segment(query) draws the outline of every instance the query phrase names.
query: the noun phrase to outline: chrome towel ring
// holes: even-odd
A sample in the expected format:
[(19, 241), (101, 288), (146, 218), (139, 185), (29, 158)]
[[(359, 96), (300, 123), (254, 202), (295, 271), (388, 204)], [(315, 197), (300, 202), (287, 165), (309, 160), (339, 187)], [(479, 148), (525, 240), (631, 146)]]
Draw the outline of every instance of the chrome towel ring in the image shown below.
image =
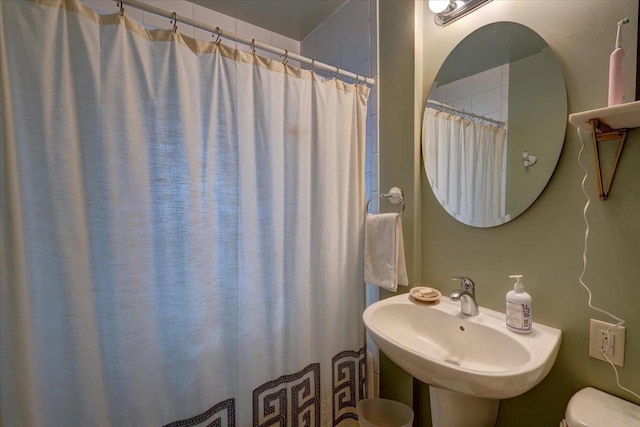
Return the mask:
[(366, 207), (366, 212), (369, 213), (369, 207), (371, 202), (377, 199), (385, 197), (393, 206), (401, 205), (401, 210), (399, 214), (402, 215), (405, 210), (404, 198), (404, 194), (403, 190), (399, 187), (392, 187), (388, 193), (383, 193), (377, 196), (371, 197), (368, 201)]

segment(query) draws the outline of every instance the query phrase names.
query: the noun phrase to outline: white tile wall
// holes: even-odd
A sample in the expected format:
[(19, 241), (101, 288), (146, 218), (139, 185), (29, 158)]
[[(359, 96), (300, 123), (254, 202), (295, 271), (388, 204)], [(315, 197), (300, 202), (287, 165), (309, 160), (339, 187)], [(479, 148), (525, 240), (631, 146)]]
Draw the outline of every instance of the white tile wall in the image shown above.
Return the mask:
[(471, 96), (467, 97), (466, 97), (453, 101), (446, 101), (445, 103), (452, 106), (457, 109), (465, 111), (472, 111), (472, 103)]
[(449, 83), (443, 86), (445, 93), (447, 103), (470, 97), (472, 93), (472, 77), (468, 77)]
[(434, 83), (429, 92), (429, 98), (430, 100), (434, 100), (443, 103), (445, 103), (446, 99), (446, 91), (444, 86), (442, 86), (434, 87), (436, 83)]
[(115, 13), (120, 9), (117, 7), (117, 3), (112, 0), (86, 0), (84, 3), (101, 13)]
[[(192, 19), (214, 27), (220, 27), (223, 31), (223, 43), (249, 52), (251, 47), (228, 40), (224, 40), (224, 32), (235, 33), (247, 38), (254, 38), (260, 42), (288, 50), (293, 53), (300, 53), (300, 41), (295, 40), (223, 14), (185, 0), (141, 0), (144, 2), (169, 12), (175, 12), (180, 16)], [(125, 13), (150, 28), (158, 28), (171, 29), (172, 25), (169, 19), (162, 17), (130, 7), (125, 7)], [(114, 13), (118, 11), (115, 1), (110, 0), (82, 0), (85, 4), (101, 13)], [(214, 38), (211, 33), (191, 27), (178, 21), (178, 27), (180, 32), (191, 37), (206, 41), (212, 41)], [(281, 60), (282, 58), (277, 55), (262, 51), (258, 51), (258, 55)]]
[(502, 114), (499, 120), (507, 122), (508, 118), (508, 109), (509, 87), (509, 63), (502, 66), (501, 88), (502, 106), (501, 108)]
[(500, 66), (471, 76), (472, 83), (473, 93), (478, 93), (489, 89), (501, 87), (502, 81), (502, 66)]
[[(214, 27), (222, 28), (224, 36), (224, 31), (228, 31), (233, 33), (237, 33), (236, 26), (236, 19), (218, 12), (199, 5), (193, 4), (193, 15), (195, 19)], [(194, 37), (200, 40), (207, 41), (212, 41), (216, 39), (212, 34), (203, 30), (194, 28)], [(235, 42), (226, 39), (225, 44), (229, 46), (237, 47)]]
[[(252, 24), (242, 21), (236, 21), (236, 33), (241, 36), (250, 39), (254, 39), (270, 45), (272, 44), (272, 36), (271, 32), (267, 30)], [(249, 52), (253, 49), (249, 46), (239, 43), (238, 45), (238, 49)], [(273, 58), (273, 54), (267, 54), (262, 55), (267, 57)]]
[[(360, 24), (357, 28), (352, 31), (341, 40), (341, 55), (340, 60), (341, 68), (352, 70), (355, 66), (371, 56), (370, 47), (370, 25), (367, 19), (367, 21)], [(351, 0), (355, 2), (359, 0)]]
[[(177, 15), (193, 19), (193, 5), (190, 3), (183, 0), (141, 0), (143, 2), (170, 12), (176, 12)], [(155, 28), (171, 29), (173, 26), (169, 19), (147, 12), (143, 12), (143, 23), (147, 26)], [(178, 22), (178, 27), (180, 32), (190, 37), (194, 36), (193, 28), (189, 26)]]
[(370, 13), (371, 11), (370, 2), (365, 0), (354, 0), (346, 3), (341, 9), (339, 14), (340, 24), (340, 31), (341, 37), (345, 37), (357, 28), (363, 23), (368, 23), (370, 20)]
[[(315, 58), (319, 61), (330, 65), (334, 65), (341, 68), (345, 68), (340, 66), (340, 56), (341, 58), (340, 49), (340, 43), (330, 47), (317, 56), (313, 56), (309, 55), (303, 53), (303, 55), (310, 57)], [(331, 73), (329, 72), (325, 75), (330, 75)]]
[(339, 45), (340, 39), (340, 18), (339, 13), (335, 13), (317, 27), (314, 31), (317, 34), (316, 51), (312, 53), (315, 58), (325, 52), (328, 49), (336, 45)]
[[(97, 11), (98, 13), (105, 14), (117, 13), (119, 10), (117, 3), (112, 0), (84, 0), (83, 3)], [(129, 16), (135, 19), (140, 22), (143, 22), (143, 13), (141, 10), (130, 7), (125, 7), (125, 13)]]
[(501, 85), (495, 88), (472, 94), (471, 99), (471, 111), (476, 114), (488, 116), (494, 115), (501, 116), (502, 101), (501, 96)]
[(318, 44), (318, 31), (314, 31), (308, 35), (302, 40), (300, 42), (300, 48), (302, 55), (308, 56), (312, 56), (317, 59), (318, 56), (317, 53), (319, 51)]
[(509, 64), (507, 64), (434, 88), (430, 92), (429, 99), (434, 99), (460, 109), (504, 121), (508, 121)]
[(377, 75), (378, 65), (378, 1), (376, 0), (369, 1), (370, 7), (370, 34), (371, 40), (370, 45), (371, 51), (372, 71), (372, 75)]

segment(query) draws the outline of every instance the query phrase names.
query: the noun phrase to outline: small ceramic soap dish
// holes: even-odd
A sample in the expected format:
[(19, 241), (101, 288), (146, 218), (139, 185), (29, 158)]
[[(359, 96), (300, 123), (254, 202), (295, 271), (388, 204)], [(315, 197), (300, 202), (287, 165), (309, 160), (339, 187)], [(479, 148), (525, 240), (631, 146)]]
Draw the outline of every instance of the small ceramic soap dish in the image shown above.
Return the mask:
[(440, 291), (429, 287), (415, 287), (409, 290), (412, 297), (420, 301), (431, 302), (438, 301), (441, 295)]

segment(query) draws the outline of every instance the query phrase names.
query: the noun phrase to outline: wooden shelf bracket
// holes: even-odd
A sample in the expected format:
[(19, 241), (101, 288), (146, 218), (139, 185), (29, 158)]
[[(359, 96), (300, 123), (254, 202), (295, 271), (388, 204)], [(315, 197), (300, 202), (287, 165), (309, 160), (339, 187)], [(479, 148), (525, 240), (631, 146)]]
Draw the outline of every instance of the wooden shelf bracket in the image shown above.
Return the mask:
[[(592, 128), (592, 134), (593, 138), (598, 188), (599, 192), (599, 196), (602, 201), (607, 200), (611, 190), (612, 185), (620, 158), (628, 133), (628, 129), (613, 129), (596, 118), (589, 120)], [(599, 145), (602, 142), (611, 142), (618, 141), (618, 146), (608, 182), (603, 184)]]

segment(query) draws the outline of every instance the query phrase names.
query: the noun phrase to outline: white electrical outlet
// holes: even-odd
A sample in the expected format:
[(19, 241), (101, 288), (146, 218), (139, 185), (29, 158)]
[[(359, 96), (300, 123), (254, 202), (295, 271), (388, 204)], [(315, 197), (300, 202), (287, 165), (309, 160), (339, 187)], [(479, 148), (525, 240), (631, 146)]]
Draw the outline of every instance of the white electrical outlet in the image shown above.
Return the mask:
[(610, 358), (614, 355), (615, 351), (615, 335), (613, 331), (609, 332), (605, 329), (598, 331), (600, 340), (600, 351), (605, 354)]
[(624, 356), (625, 334), (626, 330), (624, 326), (614, 327), (616, 325), (594, 319), (590, 319), (589, 357), (590, 356), (600, 360), (606, 361), (604, 354), (608, 346), (607, 356), (615, 365), (624, 366)]

